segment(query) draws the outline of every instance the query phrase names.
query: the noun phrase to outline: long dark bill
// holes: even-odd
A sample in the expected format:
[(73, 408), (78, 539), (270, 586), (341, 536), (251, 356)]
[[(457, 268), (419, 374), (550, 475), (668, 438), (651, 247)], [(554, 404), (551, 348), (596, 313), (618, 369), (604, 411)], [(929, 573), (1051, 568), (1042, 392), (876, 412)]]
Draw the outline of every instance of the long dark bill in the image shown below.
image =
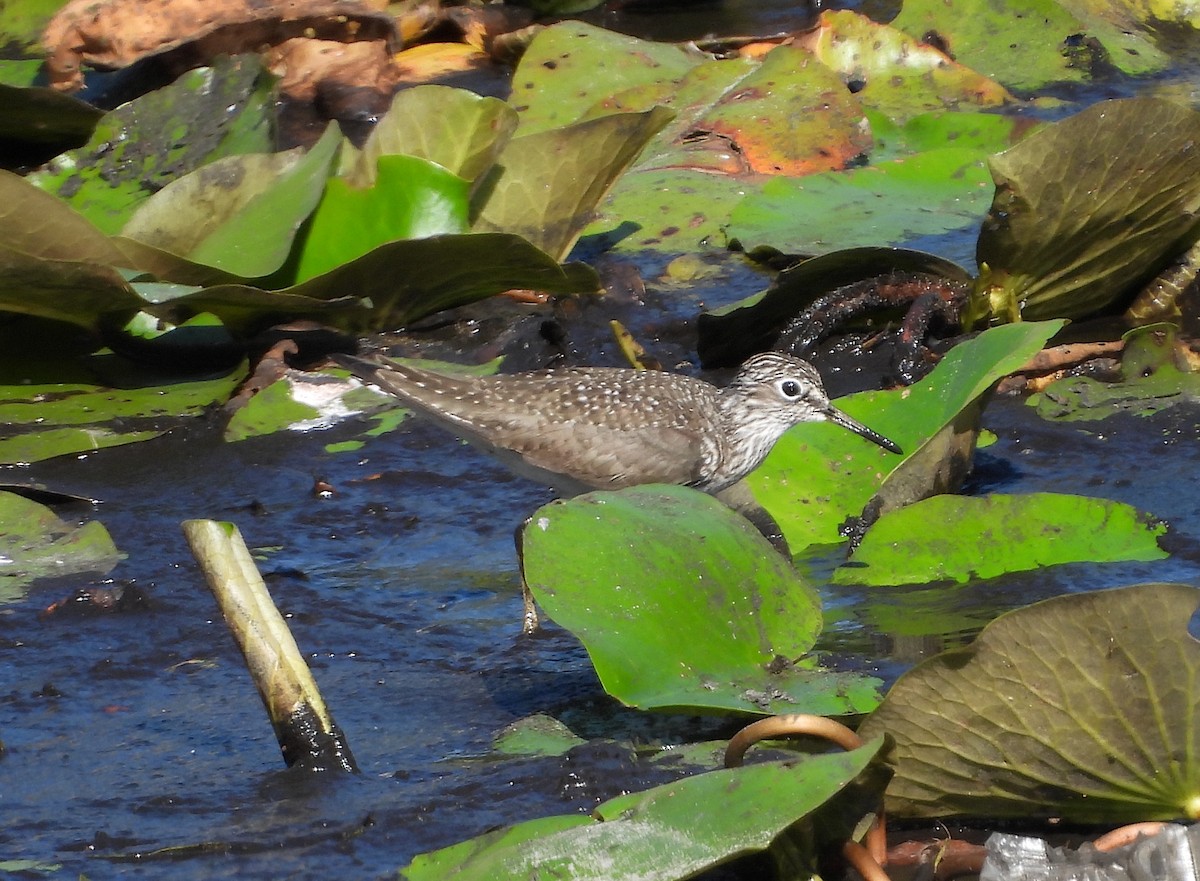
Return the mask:
[(827, 420), (854, 433), (859, 435), (866, 439), (895, 454), (903, 454), (902, 450), (896, 443), (874, 431), (836, 408), (829, 406), (824, 413)]

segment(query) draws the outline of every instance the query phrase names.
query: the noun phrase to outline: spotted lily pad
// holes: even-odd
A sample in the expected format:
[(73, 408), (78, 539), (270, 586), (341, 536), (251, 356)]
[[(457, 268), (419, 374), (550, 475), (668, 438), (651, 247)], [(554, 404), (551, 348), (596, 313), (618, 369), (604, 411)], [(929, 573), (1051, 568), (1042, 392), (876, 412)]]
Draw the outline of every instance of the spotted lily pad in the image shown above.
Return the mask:
[(1002, 5), (981, 5), (965, 0), (907, 0), (892, 25), (921, 40), (932, 33), (957, 60), (1016, 89), (1033, 90), (1055, 82), (1084, 82), (1092, 78), (1093, 67), (1111, 65), (1131, 74), (1145, 74), (1167, 66), (1166, 55), (1157, 48), (1147, 29), (1128, 14), (1129, 4), (1078, 2), (1074, 0), (1008, 0)]
[[(976, 498), (944, 495), (932, 497), (886, 514), (873, 524), (846, 564), (835, 570), (833, 581), (840, 584), (891, 585), (950, 580), (961, 582), (1071, 562), (1103, 562), (1164, 559), (1168, 556), (1155, 541), (1167, 528), (1124, 503), (1063, 494), (1034, 493), (1016, 496), (996, 494)], [(923, 527), (928, 523), (942, 524), (935, 532)]]
[(217, 59), (211, 67), (190, 71), (170, 85), (140, 97), (103, 116), (86, 146), (62, 155), (28, 178), (33, 184), (58, 195), (105, 233), (115, 234), (154, 190), (207, 162), (228, 155), (266, 152), (271, 148), (270, 125), (274, 81), (254, 56)]
[(942, 653), (904, 674), (859, 731), (866, 738), (889, 734), (896, 743), (889, 757), (897, 773), (887, 791), (888, 812), (905, 816), (1061, 817), (1070, 822), (1111, 824), (1156, 819), (1200, 819), (1200, 728), (1194, 708), (1200, 700), (1200, 645), (1188, 632), (1189, 622), (1200, 603), (1200, 589), (1186, 585), (1150, 584), (1054, 598), (1004, 615), (990, 623), (971, 646)]
[(999, 83), (948, 56), (934, 46), (918, 41), (895, 27), (879, 24), (858, 13), (848, 10), (823, 11), (816, 27), (803, 35), (800, 39), (816, 58), (851, 82), (862, 103), (900, 120), (931, 110), (958, 106), (995, 107), (1015, 102), (1015, 98)]

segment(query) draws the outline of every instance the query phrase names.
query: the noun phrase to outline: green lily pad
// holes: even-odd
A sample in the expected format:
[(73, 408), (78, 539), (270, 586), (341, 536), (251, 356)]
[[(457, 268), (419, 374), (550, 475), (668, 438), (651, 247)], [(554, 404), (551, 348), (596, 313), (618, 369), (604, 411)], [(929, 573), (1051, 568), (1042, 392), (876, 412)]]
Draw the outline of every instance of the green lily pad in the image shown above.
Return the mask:
[(1200, 112), (1158, 98), (1105, 101), (1037, 132), (989, 161), (997, 192), (978, 239), (977, 256), (981, 269), (973, 313), (1004, 318), (1082, 317), (1109, 306), (1152, 277), (1200, 235), (1200, 153), (1194, 146), (1200, 139)]
[(792, 663), (810, 651), (822, 625), (819, 597), (748, 522), (713, 498), (683, 487), (647, 486), (612, 493), (595, 492), (540, 508), (523, 529), (523, 573), (531, 592), (553, 620), (572, 631), (585, 644), (605, 690), (628, 705), (644, 708), (703, 708), (757, 713), (806, 712), (835, 715), (862, 711), (875, 701), (874, 680), (816, 670), (809, 662)]
[[(1064, 494), (1033, 493), (1022, 495), (994, 494), (977, 498), (944, 495), (932, 497), (883, 515), (870, 529), (847, 562), (834, 572), (833, 583), (879, 586), (923, 583), (948, 579), (961, 582), (1066, 563), (1165, 559), (1169, 555), (1158, 546), (1156, 539), (1167, 531), (1165, 526), (1124, 503)], [(941, 524), (934, 533), (926, 528), (929, 523)]]
[(853, 170), (811, 175), (803, 178), (775, 178), (765, 183), (759, 191), (750, 193), (731, 213), (728, 233), (748, 246), (768, 245), (788, 253), (823, 254), (839, 249), (885, 244), (899, 245), (909, 240), (977, 226), (987, 212), (993, 191), (982, 153), (974, 149), (950, 147)]
[(939, 474), (946, 464), (943, 446), (947, 432), (995, 383), (1029, 359), (1062, 326), (1062, 322), (1026, 323), (996, 327), (951, 349), (929, 375), (908, 389), (861, 393), (837, 400), (837, 407), (899, 444), (906, 454), (900, 458), (827, 422), (796, 426), (779, 441), (762, 466), (747, 478), (756, 498), (776, 519), (794, 553), (813, 545), (837, 544), (844, 540), (838, 527), (848, 517), (859, 515), (872, 497), (882, 493), (896, 506), (938, 492)]
[(475, 203), (481, 206), (473, 227), (476, 232), (506, 232), (519, 234), (553, 257), (564, 259), (593, 215), (595, 208), (652, 137), (673, 117), (671, 112), (660, 107), (643, 113), (613, 114), (605, 117), (513, 139), (497, 160), (499, 171), (476, 195)]
[(343, 147), (341, 175), (351, 187), (368, 187), (374, 184), (378, 159), (383, 155), (403, 154), (428, 160), (469, 181), (474, 181), (493, 165), (517, 126), (518, 114), (506, 103), (494, 98), (480, 96), (466, 90), (432, 85), (426, 85), (398, 91), (388, 112), (374, 127), (360, 152), (348, 144)]
[(320, 140), (307, 152), (299, 148), (281, 153), (232, 156), (214, 161), (171, 182), (141, 205), (122, 230), (123, 236), (246, 279), (270, 275), (285, 262), (300, 224), (312, 213), (325, 187), (329, 168), (341, 139), (336, 126), (330, 126)]
[(115, 234), (152, 192), (200, 165), (228, 155), (268, 152), (272, 146), (270, 110), (273, 106), (273, 79), (254, 55), (214, 60), (212, 67), (189, 71), (167, 87), (140, 97), (104, 115), (87, 144), (52, 161), (47, 167), (28, 176), (29, 182), (61, 197), (103, 232)]
[(1200, 590), (1186, 585), (1150, 584), (1054, 598), (1004, 615), (988, 625), (972, 645), (940, 654), (903, 675), (858, 732), (869, 739), (886, 733), (896, 742), (889, 759), (897, 773), (887, 791), (887, 811), (902, 816), (1060, 817), (1069, 822), (1115, 824), (1145, 820), (1200, 817), (1200, 731), (1194, 709), (1200, 698), (1200, 648), (1187, 627), (1200, 602)]
[(900, 125), (879, 111), (867, 107), (865, 111), (875, 140), (871, 154), (872, 162), (879, 163), (929, 151), (951, 148), (974, 150), (985, 156), (1007, 149), (1031, 131), (1025, 120), (995, 113), (964, 111), (935, 111), (911, 117)]
[(12, 465), (29, 464), (65, 455), (73, 455), (153, 439), (165, 433), (158, 430), (115, 431), (106, 427), (89, 425), (83, 427), (61, 428), (20, 433), (0, 438), (0, 463)]
[(865, 770), (883, 742), (876, 741), (849, 752), (707, 772), (639, 793), (622, 796), (598, 806), (591, 817), (575, 815), (545, 818), (498, 830), (444, 849), (416, 857), (400, 874), (410, 881), (456, 881), (546, 878), (594, 879), (635, 878), (658, 881), (689, 878), (706, 869), (768, 848), (780, 834), (830, 801)]
[(1157, 324), (1135, 329), (1124, 335), (1125, 345), (1121, 362), (1122, 381), (1107, 383), (1085, 376), (1063, 378), (1052, 383), (1041, 392), (1028, 398), (1028, 405), (1035, 407), (1042, 418), (1054, 421), (1094, 421), (1119, 413), (1147, 416), (1177, 404), (1200, 400), (1200, 376), (1180, 366), (1177, 360), (1177, 328), (1167, 324)]
[(93, 521), (80, 525), (65, 522), (46, 507), (10, 492), (0, 492), (0, 603), (19, 600), (30, 583), (39, 578), (79, 574), (85, 572), (104, 574), (124, 558), (101, 523)]
[(468, 225), (469, 182), (430, 161), (407, 155), (381, 155), (378, 159), (374, 182), (369, 188), (357, 188), (340, 178), (330, 179), (300, 245), (296, 278), (302, 282), (328, 272), (389, 242), (465, 232)]
[(546, 714), (536, 714), (511, 723), (494, 739), (493, 750), (496, 754), (512, 756), (559, 756), (588, 741), (575, 734), (560, 721)]
[(932, 110), (963, 105), (994, 108), (1016, 101), (999, 83), (966, 65), (949, 58), (936, 48), (912, 38), (897, 27), (879, 24), (856, 12), (848, 10), (822, 12), (817, 26), (801, 38), (807, 50), (821, 62), (855, 84), (857, 97), (865, 105), (881, 111), (894, 119), (901, 120)]
[(1003, 6), (982, 6), (961, 0), (907, 0), (891, 25), (921, 40), (930, 32), (936, 33), (958, 61), (1015, 89), (1034, 90), (1055, 82), (1084, 82), (1091, 78), (1094, 63), (1109, 63), (1130, 74), (1142, 74), (1165, 68), (1167, 59), (1146, 32), (1128, 17), (1119, 22), (1121, 4), (1060, 3), (1053, 0), (1007, 0)]
[(644, 171), (634, 170), (622, 176), (607, 199), (598, 207), (595, 220), (585, 229), (585, 233), (611, 241), (617, 251), (662, 251), (674, 253), (691, 253), (705, 248), (725, 250), (727, 239), (724, 228), (732, 211), (745, 195), (747, 183), (739, 178), (686, 169), (653, 169)]

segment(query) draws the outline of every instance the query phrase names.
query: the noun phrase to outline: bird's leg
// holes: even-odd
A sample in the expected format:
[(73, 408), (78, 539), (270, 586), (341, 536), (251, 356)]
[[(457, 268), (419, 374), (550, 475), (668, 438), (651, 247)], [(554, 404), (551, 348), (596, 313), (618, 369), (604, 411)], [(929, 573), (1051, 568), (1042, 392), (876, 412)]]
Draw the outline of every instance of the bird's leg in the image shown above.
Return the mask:
[(790, 548), (780, 527), (773, 517), (757, 502), (743, 479), (714, 495), (717, 499), (747, 519), (785, 559), (792, 560)]
[(514, 533), (514, 539), (520, 572), (522, 601), (523, 601), (523, 615), (522, 634), (531, 635), (540, 630), (540, 624), (534, 600), (526, 582), (524, 573), (523, 534), (526, 527), (532, 518), (528, 518), (517, 527)]

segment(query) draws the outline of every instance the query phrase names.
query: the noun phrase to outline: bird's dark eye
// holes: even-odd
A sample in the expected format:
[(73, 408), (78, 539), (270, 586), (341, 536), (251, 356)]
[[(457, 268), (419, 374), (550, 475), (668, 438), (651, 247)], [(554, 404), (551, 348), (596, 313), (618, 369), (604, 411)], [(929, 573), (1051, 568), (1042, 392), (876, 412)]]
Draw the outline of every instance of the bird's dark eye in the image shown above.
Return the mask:
[(784, 395), (789, 398), (794, 398), (800, 396), (800, 387), (799, 383), (793, 380), (785, 380), (780, 383), (779, 388)]

